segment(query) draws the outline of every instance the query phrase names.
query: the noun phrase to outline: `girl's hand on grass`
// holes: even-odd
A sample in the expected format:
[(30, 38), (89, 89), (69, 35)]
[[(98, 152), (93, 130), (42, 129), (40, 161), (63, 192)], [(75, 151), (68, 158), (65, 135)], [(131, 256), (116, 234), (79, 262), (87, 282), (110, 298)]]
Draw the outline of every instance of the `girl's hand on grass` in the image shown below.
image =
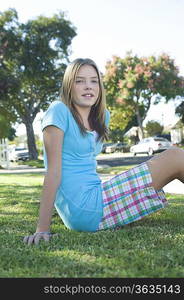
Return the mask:
[(25, 236), (23, 240), (23, 242), (29, 245), (34, 244), (36, 245), (39, 244), (40, 240), (42, 240), (42, 239), (47, 242), (49, 242), (50, 239), (53, 235), (49, 232), (37, 232), (32, 235), (26, 236)]

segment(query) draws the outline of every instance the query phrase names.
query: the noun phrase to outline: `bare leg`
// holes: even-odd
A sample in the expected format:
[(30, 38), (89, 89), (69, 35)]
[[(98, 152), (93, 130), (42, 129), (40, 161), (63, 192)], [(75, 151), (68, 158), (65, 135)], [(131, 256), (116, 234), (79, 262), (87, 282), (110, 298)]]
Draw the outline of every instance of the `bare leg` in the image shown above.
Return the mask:
[(146, 162), (150, 170), (152, 177), (152, 184), (155, 189), (158, 190), (162, 188), (171, 181), (175, 179), (182, 181), (180, 182), (184, 182), (184, 150), (181, 149), (177, 147), (171, 147), (171, 148), (155, 156)]

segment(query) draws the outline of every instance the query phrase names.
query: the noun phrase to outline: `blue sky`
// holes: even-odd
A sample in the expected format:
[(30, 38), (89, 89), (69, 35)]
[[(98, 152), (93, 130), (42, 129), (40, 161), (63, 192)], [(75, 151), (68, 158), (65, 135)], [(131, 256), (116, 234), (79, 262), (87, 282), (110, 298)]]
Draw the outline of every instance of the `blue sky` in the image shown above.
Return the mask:
[[(16, 9), (18, 13), (20, 22), (25, 22), (29, 19), (33, 19), (40, 15), (50, 16), (61, 11), (65, 11), (67, 20), (68, 18), (76, 28), (77, 36), (72, 40), (70, 60), (72, 60), (78, 57), (89, 57), (95, 60), (102, 72), (104, 72), (107, 60), (111, 59), (113, 55), (118, 55), (122, 57), (130, 50), (135, 54), (141, 56), (158, 55), (165, 52), (173, 58), (180, 71), (180, 74), (184, 76), (184, 41), (183, 37), (184, 27), (184, 0), (86, 0), (54, 0), (50, 1), (44, 0), (33, 0), (29, 1), (17, 0), (4, 0), (0, 7), (1, 12), (11, 7)], [(148, 119), (155, 119), (166, 124), (175, 120), (174, 113), (173, 104), (169, 104), (151, 108)]]

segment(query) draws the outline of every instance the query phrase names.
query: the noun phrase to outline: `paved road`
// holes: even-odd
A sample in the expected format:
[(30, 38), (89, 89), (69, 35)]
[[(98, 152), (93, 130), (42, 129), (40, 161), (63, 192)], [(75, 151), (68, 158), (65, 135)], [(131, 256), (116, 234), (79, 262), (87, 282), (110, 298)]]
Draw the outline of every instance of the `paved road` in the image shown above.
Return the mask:
[(134, 156), (130, 153), (114, 153), (110, 154), (101, 154), (97, 156), (98, 165), (105, 165), (110, 167), (119, 166), (132, 165), (136, 165), (144, 162), (151, 158), (151, 156), (145, 155), (140, 155)]
[[(114, 153), (112, 154), (100, 154), (97, 158), (98, 166), (105, 167), (129, 165), (135, 165), (143, 162), (151, 158), (149, 156), (139, 155), (135, 157), (131, 156), (133, 155), (129, 153)], [(23, 165), (19, 165), (11, 164), (9, 170), (0, 170), (0, 174), (5, 174), (12, 173), (16, 174), (25, 173), (43, 173), (44, 175), (45, 170), (42, 168), (34, 168)], [(175, 180), (170, 183), (164, 187), (164, 191), (170, 193), (180, 194), (184, 194), (184, 184), (177, 180)], [(100, 174), (101, 181), (105, 181), (111, 178), (114, 175), (104, 174)]]

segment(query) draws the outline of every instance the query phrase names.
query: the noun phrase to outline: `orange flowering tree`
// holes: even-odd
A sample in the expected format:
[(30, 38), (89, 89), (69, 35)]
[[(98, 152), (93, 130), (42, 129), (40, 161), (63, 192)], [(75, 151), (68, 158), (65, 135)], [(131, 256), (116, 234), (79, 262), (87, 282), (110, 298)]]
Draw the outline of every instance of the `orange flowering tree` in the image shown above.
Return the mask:
[[(121, 117), (127, 119), (127, 123), (134, 117), (136, 116), (137, 124), (140, 128), (141, 135), (139, 137), (140, 139), (144, 137), (144, 133), (142, 124), (148, 113), (151, 103), (156, 104), (164, 97), (166, 101), (173, 99), (177, 96), (181, 95), (184, 84), (184, 78), (179, 75), (179, 71), (173, 60), (167, 54), (163, 54), (158, 57), (153, 56), (147, 57), (139, 57), (129, 52), (124, 59), (117, 56), (113, 56), (111, 61), (108, 61), (106, 65), (106, 70), (104, 76), (104, 82), (106, 90), (107, 103), (110, 110), (118, 109), (121, 107), (126, 112)], [(127, 118), (124, 116), (127, 115)]]

